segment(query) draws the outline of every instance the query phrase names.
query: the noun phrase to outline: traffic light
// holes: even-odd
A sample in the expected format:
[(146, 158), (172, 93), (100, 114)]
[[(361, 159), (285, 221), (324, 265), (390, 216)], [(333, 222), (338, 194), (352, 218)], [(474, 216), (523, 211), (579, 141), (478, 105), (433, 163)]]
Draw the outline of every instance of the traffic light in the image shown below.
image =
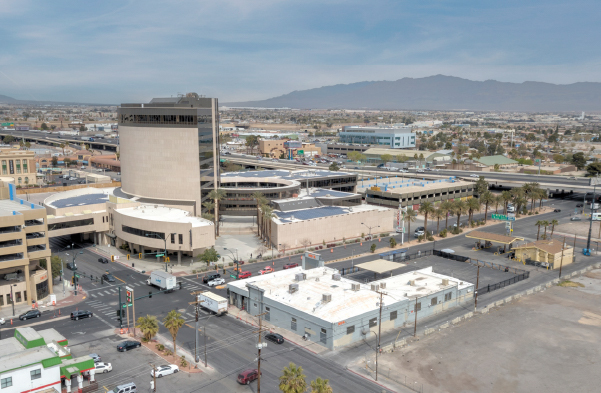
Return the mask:
[(127, 260), (130, 260), (130, 254), (127, 254)]
[(142, 253), (139, 253), (139, 259), (142, 259)]
[(111, 262), (115, 262), (115, 260), (114, 255), (111, 255)]
[(75, 283), (75, 278), (76, 277), (72, 276), (71, 281), (72, 285), (76, 284)]
[(126, 300), (128, 304), (131, 304), (132, 302), (132, 292), (128, 290), (126, 292)]
[(149, 291), (149, 298), (152, 298), (152, 293), (153, 292)]

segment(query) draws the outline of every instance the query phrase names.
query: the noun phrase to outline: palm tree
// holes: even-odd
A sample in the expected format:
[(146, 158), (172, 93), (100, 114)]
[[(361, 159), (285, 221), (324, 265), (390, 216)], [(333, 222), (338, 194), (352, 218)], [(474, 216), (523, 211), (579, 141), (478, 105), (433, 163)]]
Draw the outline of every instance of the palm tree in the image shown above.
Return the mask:
[(424, 215), (424, 232), (427, 238), (427, 224), (428, 214), (434, 212), (435, 210), (431, 202), (425, 202), (420, 205), (420, 206), (418, 211), (422, 214)]
[(538, 220), (535, 224), (537, 227), (538, 225), (537, 237), (537, 241), (539, 240), (540, 230), (541, 225), (544, 225), (544, 221), (540, 220)]
[(452, 214), (452, 210), (453, 204), (452, 200), (446, 200), (440, 204), (440, 210), (441, 210), (445, 212), (445, 229), (449, 228), (448, 227), (448, 219), (449, 213)]
[(65, 156), (65, 149), (66, 145), (65, 143), (61, 143), (59, 146), (61, 149), (62, 147), (63, 152), (63, 156)]
[(499, 194), (495, 196), (495, 202), (494, 200), (495, 208), (495, 213), (498, 213), (498, 207), (499, 205), (503, 206), (504, 202), (502, 195)]
[(552, 226), (551, 237), (553, 236), (554, 230), (555, 225), (559, 225), (559, 224), (558, 220), (554, 219), (550, 222), (549, 226), (550, 225)]
[[(524, 193), (527, 197), (531, 197), (533, 192), (534, 190), (533, 183), (524, 183), (521, 188)], [(531, 212), (533, 209), (532, 205), (533, 203), (532, 201), (531, 208)], [(533, 199), (531, 198), (530, 199), (533, 201)]]
[(547, 228), (550, 225), (548, 221), (544, 220), (543, 219), (542, 224), (544, 227), (544, 238), (546, 238)]
[(179, 330), (185, 323), (185, 319), (181, 318), (181, 314), (175, 310), (171, 310), (163, 320), (163, 324), (169, 331), (172, 336), (174, 347), (174, 357), (177, 357), (176, 346), (176, 338)]
[(466, 203), (460, 200), (456, 200), (453, 204), (453, 213), (458, 216), (457, 217), (457, 227), (459, 230), (460, 220), (460, 216), (466, 212), (467, 211), (467, 207)]
[(137, 322), (138, 326), (142, 332), (145, 339), (149, 341), (158, 333), (159, 329), (158, 321), (155, 315), (147, 315), (146, 316), (142, 316), (138, 318)]
[(503, 191), (501, 194), (501, 195), (503, 202), (504, 209), (503, 214), (507, 214), (507, 209), (508, 203), (512, 200), (512, 196), (510, 192), (508, 191)]
[(311, 392), (309, 393), (333, 393), (333, 391), (330, 385), (329, 384), (329, 380), (325, 379), (322, 379), (318, 377), (318, 378), (310, 383), (311, 388)]
[(488, 209), (490, 204), (493, 204), (496, 200), (495, 196), (489, 191), (487, 191), (482, 194), (479, 201), (485, 205), (485, 224), (487, 221), (487, 215)]
[(268, 236), (270, 247), (271, 249), (271, 226), (272, 218), (276, 216), (273, 214), (273, 210), (271, 207), (267, 206), (262, 206), (262, 219), (264, 223), (263, 234), (267, 231), (267, 227), (266, 229), (267, 224), (269, 224), (269, 236)]
[(214, 201), (215, 205), (215, 224), (216, 236), (219, 236), (219, 202), (225, 198), (227, 194), (227, 193), (224, 189), (218, 188), (219, 189), (214, 189), (209, 192), (208, 197)]
[(259, 209), (261, 205), (266, 203), (267, 201), (263, 193), (259, 191), (257, 191), (252, 194), (252, 198), (255, 199), (257, 206), (257, 231), (258, 229), (257, 235), (260, 236), (259, 225)]
[(405, 214), (404, 219), (408, 224), (408, 233), (410, 233), (410, 225), (411, 223), (416, 221), (417, 217), (417, 213), (415, 210), (411, 209), (407, 209), (407, 211)]
[(548, 197), (547, 190), (543, 189), (539, 189), (537, 198), (539, 199), (539, 209), (541, 208), (543, 199), (545, 199)]
[(473, 197), (469, 199), (468, 198), (467, 205), (466, 203), (468, 209), (470, 225), (474, 224), (473, 223), (473, 216), (475, 211), (480, 210), (481, 206), (481, 204), (478, 198)]
[(279, 378), (279, 389), (284, 393), (303, 393), (307, 390), (307, 385), (305, 380), (306, 376), (303, 374), (303, 370), (301, 366), (296, 366), (294, 363), (290, 362), (288, 366), (283, 369), (283, 374)]
[(440, 233), (439, 229), (440, 219), (447, 217), (447, 212), (443, 210), (440, 207), (433, 212), (433, 219), (434, 217), (437, 221), (437, 233)]

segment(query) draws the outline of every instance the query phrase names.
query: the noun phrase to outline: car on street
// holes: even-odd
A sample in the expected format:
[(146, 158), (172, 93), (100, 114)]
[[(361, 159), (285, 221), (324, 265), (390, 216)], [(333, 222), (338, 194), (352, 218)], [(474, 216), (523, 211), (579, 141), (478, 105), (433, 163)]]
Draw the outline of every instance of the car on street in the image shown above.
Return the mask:
[(131, 349), (138, 348), (141, 346), (141, 343), (137, 341), (127, 340), (117, 345), (117, 350), (123, 352), (127, 351)]
[[(111, 363), (97, 362), (99, 363), (95, 363), (95, 374), (106, 373), (111, 372), (112, 370), (112, 365)], [(89, 375), (89, 371), (87, 371), (82, 374), (86, 375)]]
[(92, 358), (95, 363), (97, 363), (101, 362), (101, 356), (96, 353), (92, 353), (87, 356), (90, 356)]
[(579, 208), (583, 207), (583, 203), (579, 203), (575, 206), (578, 208)]
[(41, 316), (41, 312), (38, 310), (30, 310), (20, 315), (19, 316), (19, 320), (25, 320), (33, 318), (38, 318)]
[(109, 273), (106, 273), (102, 275), (102, 279), (105, 281), (110, 282), (114, 282), (116, 281), (113, 275)]
[(426, 171), (432, 171), (432, 169), (430, 168), (425, 168)]
[(238, 278), (241, 279), (251, 277), (251, 272), (249, 271), (243, 271), (239, 273)]
[(416, 230), (414, 234), (414, 237), (417, 238), (420, 236), (422, 236), (426, 233), (425, 232), (422, 228), (422, 230)]
[(89, 318), (93, 317), (93, 313), (91, 311), (83, 310), (79, 310), (71, 313), (71, 320), (77, 320), (85, 318)]
[(0, 318), (0, 326), (5, 324), (6, 322), (4, 318)]
[(77, 270), (77, 266), (74, 262), (70, 262), (66, 264), (66, 267), (71, 270)]
[(207, 284), (208, 282), (221, 277), (219, 273), (213, 272), (212, 272), (205, 275), (202, 280), (204, 284)]
[(243, 371), (238, 375), (237, 379), (238, 383), (247, 385), (258, 378), (259, 373), (257, 369), (248, 369)]
[(211, 287), (218, 285), (224, 284), (225, 282), (226, 281), (222, 278), (215, 278), (207, 283), (208, 286)]
[(108, 264), (109, 262), (107, 258), (101, 257), (102, 258), (98, 258), (98, 262), (105, 264)]
[(470, 177), (479, 178), (479, 175), (475, 174), (471, 174)]
[[(171, 365), (163, 365), (156, 367), (156, 377), (161, 378), (161, 377), (179, 372), (179, 368), (178, 366), (174, 364), (169, 364)], [(155, 375), (155, 370), (151, 370), (150, 374), (153, 378)]]
[(576, 177), (575, 176), (571, 176), (567, 178), (570, 180), (576, 180)]
[(557, 212), (561, 212), (561, 209), (554, 209), (554, 212), (559, 213)]
[(298, 263), (288, 263), (283, 266), (283, 269), (288, 269), (296, 267), (300, 266), (299, 265)]
[(573, 216), (575, 217), (571, 217), (570, 220), (571, 221), (582, 221), (581, 217), (577, 216)]
[(265, 335), (265, 339), (273, 342), (277, 344), (281, 344), (285, 341), (282, 335), (275, 333), (269, 333)]
[(261, 275), (273, 272), (274, 271), (273, 267), (270, 266), (266, 266), (266, 267), (259, 271), (259, 272)]
[(416, 172), (419, 173), (424, 173), (424, 170), (422, 169), (417, 169)]

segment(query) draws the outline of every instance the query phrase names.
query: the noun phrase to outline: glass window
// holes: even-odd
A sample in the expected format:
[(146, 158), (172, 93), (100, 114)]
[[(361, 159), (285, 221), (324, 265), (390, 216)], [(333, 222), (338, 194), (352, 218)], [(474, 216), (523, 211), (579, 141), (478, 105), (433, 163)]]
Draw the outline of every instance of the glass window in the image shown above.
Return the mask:
[(438, 301), (437, 302), (437, 297), (433, 297), (431, 300), (431, 306), (433, 306), (437, 305)]
[(265, 311), (266, 313), (264, 317), (264, 318), (266, 321), (270, 321), (270, 309), (269, 307), (265, 307)]
[(371, 328), (377, 326), (377, 318), (373, 318), (369, 320), (369, 327)]
[(16, 162), (16, 173), (19, 174), (21, 173), (21, 160), (17, 159)]
[(18, 179), (18, 184), (22, 184), (22, 179), (20, 176)]
[(291, 318), (291, 330), (296, 331), (297, 329), (297, 323), (296, 318)]
[(12, 377), (9, 377), (1, 379), (1, 387), (2, 389), (13, 386), (12, 385)]
[(445, 296), (445, 302), (448, 301), (452, 300), (452, 292), (448, 292), (450, 293), (446, 293)]
[(321, 327), (320, 336), (320, 342), (325, 343), (323, 344), (327, 343), (327, 334), (326, 329), (322, 328)]
[(171, 235), (171, 243), (174, 244), (175, 244), (175, 235), (173, 232)]
[(6, 160), (2, 160), (2, 174), (5, 175), (7, 174), (7, 162)]
[(15, 292), (15, 299), (16, 303), (18, 303), (22, 301), (22, 298), (20, 290), (19, 292)]
[(0, 307), (3, 306), (4, 306), (4, 295), (0, 295)]
[(181, 234), (178, 235), (179, 240), (179, 244), (183, 244), (183, 235)]
[(347, 334), (346, 332), (347, 336), (349, 334), (353, 334), (355, 331), (355, 327), (354, 325), (352, 326), (348, 326), (347, 329)]
[(397, 311), (392, 311), (390, 314), (390, 320), (396, 320), (397, 318)]
[(414, 305), (414, 309), (416, 312), (421, 310), (421, 302), (418, 302), (418, 303)]
[(41, 369), (38, 369), (30, 371), (31, 379), (32, 380), (38, 379), (41, 378)]
[(23, 173), (28, 173), (28, 165), (27, 160), (23, 159), (25, 160), (22, 161)]

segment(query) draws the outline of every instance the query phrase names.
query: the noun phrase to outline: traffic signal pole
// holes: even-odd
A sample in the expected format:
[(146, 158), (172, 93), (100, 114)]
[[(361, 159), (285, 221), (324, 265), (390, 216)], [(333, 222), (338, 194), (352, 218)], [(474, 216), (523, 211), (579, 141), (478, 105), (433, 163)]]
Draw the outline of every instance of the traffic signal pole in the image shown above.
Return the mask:
[[(118, 287), (119, 295), (119, 315), (121, 315), (122, 306), (121, 295), (121, 286)], [(123, 318), (119, 317), (120, 324), (120, 328), (122, 328), (122, 319)]]

